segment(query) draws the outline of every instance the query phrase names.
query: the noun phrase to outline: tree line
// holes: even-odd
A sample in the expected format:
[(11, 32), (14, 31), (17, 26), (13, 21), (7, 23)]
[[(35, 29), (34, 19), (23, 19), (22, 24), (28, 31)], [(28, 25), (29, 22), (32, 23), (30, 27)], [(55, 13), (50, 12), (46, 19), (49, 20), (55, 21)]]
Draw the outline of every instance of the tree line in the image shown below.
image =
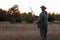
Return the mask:
[[(19, 10), (18, 5), (14, 5), (13, 7), (9, 8), (9, 10), (8, 11), (1, 9), (0, 10), (0, 21), (9, 21), (11, 23), (19, 23), (17, 22), (21, 23), (22, 22), (31, 23), (35, 22), (35, 19), (36, 21), (39, 16), (33, 15), (32, 12), (25, 13), (21, 13)], [(60, 14), (57, 13), (56, 15), (53, 11), (52, 15), (51, 13), (48, 13), (48, 21), (50, 22), (54, 22), (56, 20), (60, 21)]]
[(58, 13), (55, 14), (54, 12), (52, 13), (48, 13), (48, 20), (49, 22), (60, 21), (60, 14)]
[(32, 12), (25, 13), (21, 13), (19, 10), (18, 5), (14, 5), (13, 7), (9, 8), (9, 10), (8, 11), (0, 9), (0, 21), (9, 21), (11, 23), (17, 23), (17, 22), (21, 23), (23, 21), (27, 23), (33, 23), (34, 21), (34, 14), (33, 16)]

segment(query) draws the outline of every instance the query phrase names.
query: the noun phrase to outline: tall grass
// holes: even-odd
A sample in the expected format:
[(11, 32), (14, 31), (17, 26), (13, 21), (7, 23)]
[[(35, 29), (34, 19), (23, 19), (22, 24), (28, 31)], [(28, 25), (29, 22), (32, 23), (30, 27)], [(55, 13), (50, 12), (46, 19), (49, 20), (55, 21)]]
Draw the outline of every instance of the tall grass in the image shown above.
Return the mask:
[[(5, 22), (1, 23), (0, 21), (0, 40), (41, 40), (39, 29), (38, 27), (37, 29), (37, 24), (33, 24), (35, 23), (31, 24), (23, 23), (18, 23), (12, 24)], [(60, 24), (49, 24), (48, 27), (47, 40), (60, 40)]]

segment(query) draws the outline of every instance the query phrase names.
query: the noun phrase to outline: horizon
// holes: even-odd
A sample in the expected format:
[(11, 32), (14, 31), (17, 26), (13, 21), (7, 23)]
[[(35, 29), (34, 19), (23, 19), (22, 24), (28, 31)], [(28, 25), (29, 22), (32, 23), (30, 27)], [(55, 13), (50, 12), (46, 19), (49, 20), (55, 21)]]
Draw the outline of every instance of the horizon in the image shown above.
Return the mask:
[[(59, 13), (60, 15), (60, 5), (58, 5), (60, 2), (60, 0), (17, 0), (19, 1), (15, 0), (1, 0), (0, 3), (0, 8), (5, 9), (3, 10), (7, 10), (16, 4), (19, 6), (19, 11), (22, 12), (31, 12), (31, 10), (32, 9), (35, 15), (39, 15), (39, 14), (41, 11), (40, 7), (43, 5), (47, 7), (46, 11), (47, 9), (47, 12), (52, 12)], [(31, 7), (31, 9), (29, 8)]]

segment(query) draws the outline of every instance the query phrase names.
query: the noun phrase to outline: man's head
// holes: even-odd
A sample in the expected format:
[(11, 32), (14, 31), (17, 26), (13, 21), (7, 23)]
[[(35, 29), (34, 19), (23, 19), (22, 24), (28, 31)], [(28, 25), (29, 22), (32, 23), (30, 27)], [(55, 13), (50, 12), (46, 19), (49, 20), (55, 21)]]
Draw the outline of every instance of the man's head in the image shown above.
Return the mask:
[(40, 7), (42, 11), (45, 11), (45, 9), (48, 9), (44, 6), (42, 6)]

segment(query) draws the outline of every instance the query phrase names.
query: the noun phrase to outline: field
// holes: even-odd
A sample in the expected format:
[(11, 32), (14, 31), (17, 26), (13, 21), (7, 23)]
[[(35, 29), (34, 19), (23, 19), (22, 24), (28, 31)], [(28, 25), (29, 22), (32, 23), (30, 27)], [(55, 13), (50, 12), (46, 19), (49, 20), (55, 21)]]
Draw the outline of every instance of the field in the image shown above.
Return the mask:
[[(11, 24), (8, 22), (0, 22), (0, 40), (40, 40), (41, 39), (40, 35), (39, 28), (37, 28), (37, 24), (32, 23), (34, 24), (21, 23)], [(47, 36), (47, 40), (60, 40), (60, 24), (54, 24), (52, 23), (48, 25), (48, 31)]]

